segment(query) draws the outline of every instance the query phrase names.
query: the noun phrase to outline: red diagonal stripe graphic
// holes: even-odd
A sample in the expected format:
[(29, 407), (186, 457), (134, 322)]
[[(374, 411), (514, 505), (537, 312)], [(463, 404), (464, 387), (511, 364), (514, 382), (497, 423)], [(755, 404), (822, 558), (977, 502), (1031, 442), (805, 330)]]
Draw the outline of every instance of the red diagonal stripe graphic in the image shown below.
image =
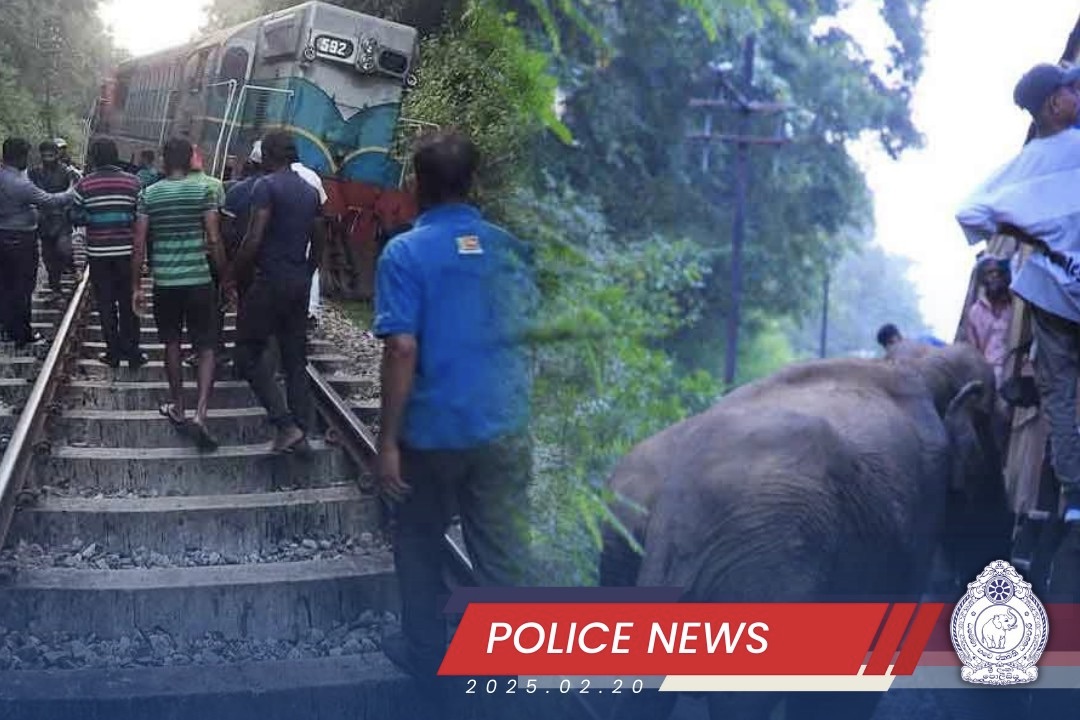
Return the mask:
[(919, 611), (915, 618), (893, 670), (893, 676), (912, 675), (925, 649), (932, 632), (944, 607), (943, 603), (928, 603), (920, 606)]
[(916, 605), (912, 603), (902, 603), (893, 605), (888, 615), (885, 626), (881, 633), (863, 675), (884, 675), (904, 634)]

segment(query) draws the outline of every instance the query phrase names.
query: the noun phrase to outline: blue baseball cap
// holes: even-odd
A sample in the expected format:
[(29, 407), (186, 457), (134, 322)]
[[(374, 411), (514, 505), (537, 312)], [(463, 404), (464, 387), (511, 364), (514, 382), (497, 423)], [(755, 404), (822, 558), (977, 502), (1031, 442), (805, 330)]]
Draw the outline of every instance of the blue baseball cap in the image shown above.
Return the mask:
[(1015, 87), (1013, 97), (1016, 104), (1036, 116), (1049, 97), (1060, 88), (1080, 80), (1080, 66), (1068, 68), (1050, 64), (1039, 64), (1028, 71), (1020, 80)]

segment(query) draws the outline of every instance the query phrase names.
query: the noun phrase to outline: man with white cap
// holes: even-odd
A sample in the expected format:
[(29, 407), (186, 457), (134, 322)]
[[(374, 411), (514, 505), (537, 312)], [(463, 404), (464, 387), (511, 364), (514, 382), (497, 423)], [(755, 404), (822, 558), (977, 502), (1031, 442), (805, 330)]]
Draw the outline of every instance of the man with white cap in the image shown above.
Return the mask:
[(1041, 63), (1027, 72), (1014, 88), (1014, 102), (1032, 115), (1037, 133), (1015, 158), (992, 175), (964, 204), (956, 216), (972, 245), (998, 232), (1008, 232), (1036, 248), (1015, 276), (1010, 289), (1031, 306), (1032, 325), (1036, 346), (1034, 362), (1042, 409), (1049, 423), (1052, 467), (1062, 487), (1063, 520), (1068, 531), (1055, 557), (1050, 592), (1062, 602), (1080, 602), (1080, 435), (1077, 430), (1077, 383), (1080, 378), (1080, 193), (1080, 130), (1074, 129), (1080, 110), (1080, 94), (1076, 87), (1080, 70)]
[[(262, 140), (254, 142), (252, 151), (245, 165), (242, 179), (231, 186), (227, 192), (222, 210), (223, 220), (223, 236), (226, 248), (226, 252), (230, 262), (234, 259), (237, 250), (249, 226), (252, 193), (255, 183), (264, 173), (262, 165)], [(249, 279), (236, 277), (238, 295), (242, 295)]]

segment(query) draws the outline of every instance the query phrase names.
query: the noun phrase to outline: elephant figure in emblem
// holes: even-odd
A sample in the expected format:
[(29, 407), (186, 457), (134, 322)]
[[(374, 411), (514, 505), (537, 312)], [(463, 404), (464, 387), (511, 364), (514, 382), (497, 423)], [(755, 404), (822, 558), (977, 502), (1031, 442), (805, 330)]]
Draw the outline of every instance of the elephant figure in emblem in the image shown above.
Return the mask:
[[(680, 587), (685, 602), (918, 601), (927, 589), (935, 559), (952, 568), (958, 582), (970, 582), (992, 561), (1009, 557), (1012, 527), (1006, 503), (1001, 456), (991, 425), (996, 393), (993, 369), (972, 346), (956, 344), (890, 360), (845, 358), (798, 363), (730, 393), (705, 412), (685, 420), (638, 444), (616, 467), (607, 484), (617, 498), (611, 509), (618, 522), (606, 526), (600, 568), (602, 586)], [(881, 697), (878, 693), (799, 693), (786, 697), (786, 719), (870, 718)], [(757, 693), (708, 695), (712, 720), (767, 720), (782, 696)], [(653, 699), (665, 707), (621, 708), (616, 717), (666, 717), (672, 701), (664, 693)], [(965, 591), (957, 584), (955, 594), (941, 601), (956, 602)], [(625, 540), (628, 533), (641, 551)]]
[(985, 620), (980, 632), (982, 644), (988, 649), (995, 650), (1004, 650), (1006, 646), (1006, 639), (1008, 632), (1017, 628), (1019, 623), (1018, 615), (1012, 610), (1007, 608), (1002, 611), (994, 614)]

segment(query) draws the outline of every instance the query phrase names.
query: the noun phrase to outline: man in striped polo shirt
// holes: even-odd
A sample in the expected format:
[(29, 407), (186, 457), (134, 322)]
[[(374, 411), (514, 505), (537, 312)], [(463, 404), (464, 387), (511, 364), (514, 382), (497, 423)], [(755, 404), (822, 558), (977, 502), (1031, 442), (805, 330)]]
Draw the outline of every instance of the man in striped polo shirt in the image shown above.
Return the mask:
[(77, 224), (85, 224), (87, 231), (87, 253), (91, 283), (99, 312), (106, 350), (98, 359), (116, 369), (124, 359), (133, 370), (146, 363), (147, 359), (139, 350), (140, 323), (132, 305), (132, 250), (137, 203), (141, 185), (138, 178), (120, 169), (117, 146), (113, 141), (101, 139), (90, 144), (89, 159), (94, 171), (77, 183), (73, 208)]
[[(174, 138), (165, 145), (163, 155), (166, 177), (140, 193), (132, 267), (140, 269), (149, 243), (150, 265), (154, 288), (154, 314), (161, 342), (165, 345), (165, 363), (171, 399), (159, 409), (179, 429), (191, 426), (202, 449), (215, 449), (218, 443), (206, 426), (209, 397), (214, 383), (216, 334), (216, 294), (207, 257), (212, 259), (228, 294), (232, 295), (231, 283), (220, 237), (218, 203), (215, 193), (197, 177), (191, 177), (192, 145), (184, 138)], [(182, 384), (181, 343), (185, 325), (190, 343), (199, 353), (197, 409), (193, 420), (189, 425), (185, 412)], [(142, 289), (136, 272), (133, 276), (132, 289), (136, 305), (142, 306)]]

